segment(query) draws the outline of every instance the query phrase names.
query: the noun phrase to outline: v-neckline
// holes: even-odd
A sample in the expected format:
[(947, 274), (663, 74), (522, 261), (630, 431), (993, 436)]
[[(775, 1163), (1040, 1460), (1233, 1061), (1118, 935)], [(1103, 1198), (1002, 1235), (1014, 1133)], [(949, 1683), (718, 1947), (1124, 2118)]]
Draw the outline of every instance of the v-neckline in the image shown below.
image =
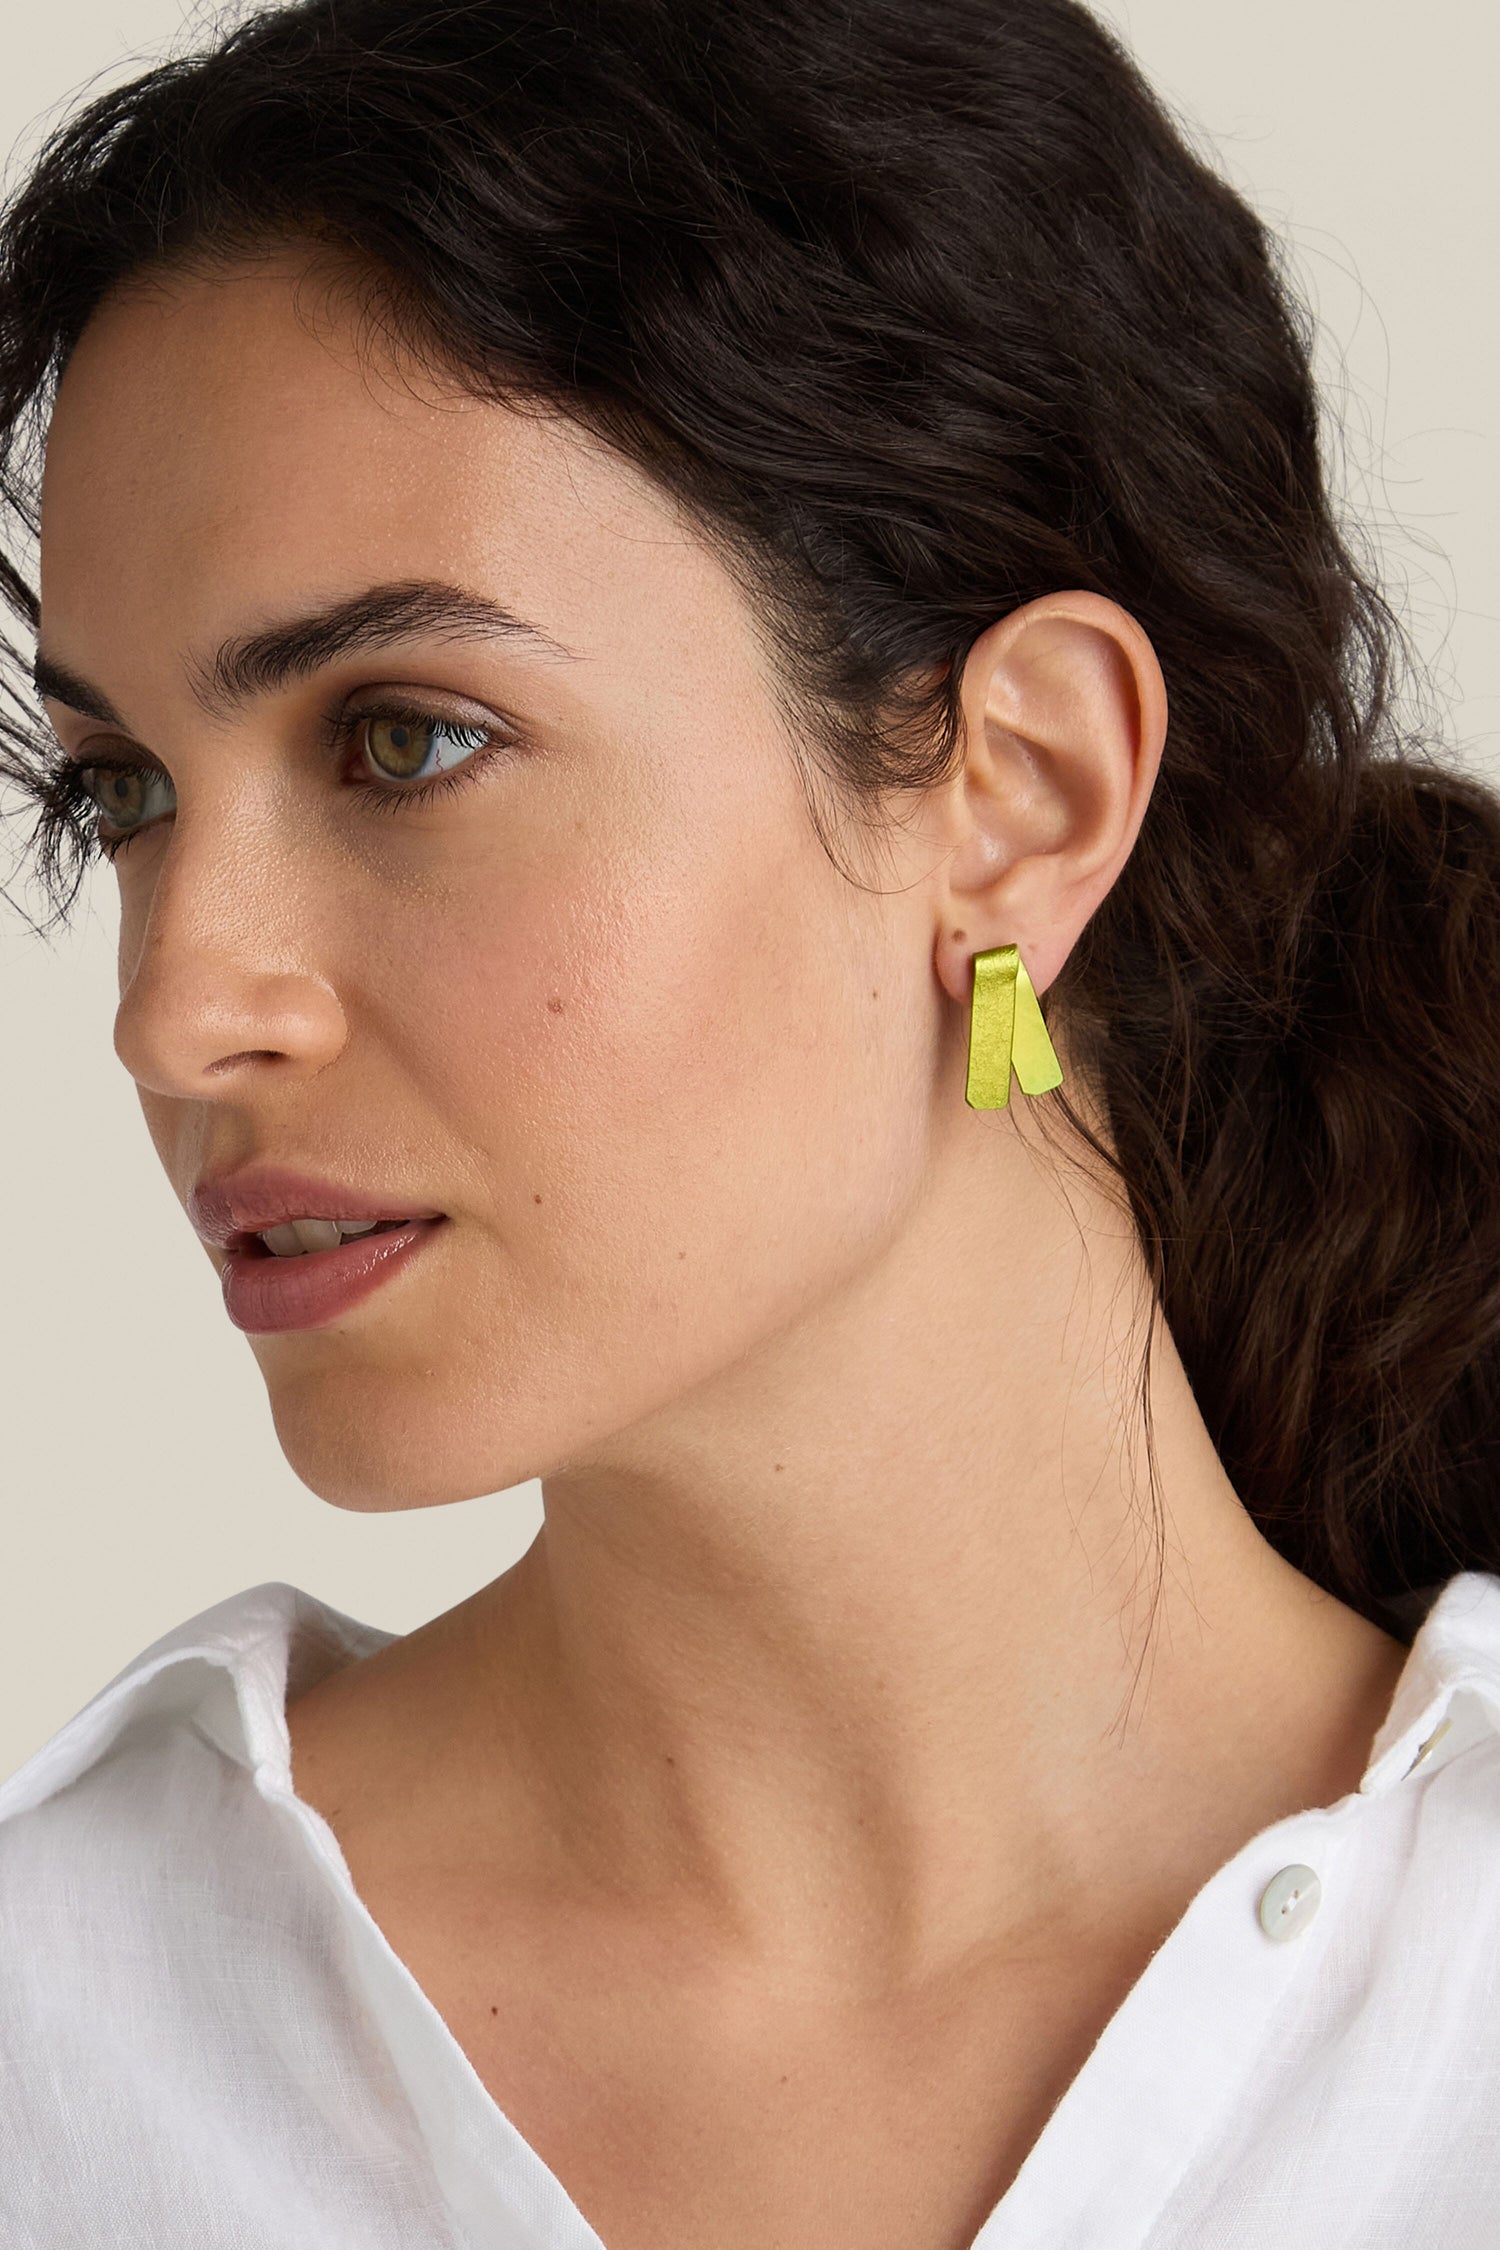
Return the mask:
[[(1199, 2150), (1206, 2145), (1253, 2069), (1271, 2018), (1291, 1988), (1314, 1973), (1338, 1925), (1342, 1877), (1356, 1828), (1451, 1681), (1415, 1664), (1410, 1653), (1358, 1790), (1329, 1805), (1289, 1815), (1251, 1838), (1207, 1879), (1118, 2005), (969, 2248), (975, 2250), (1141, 2250)], [(502, 2250), (609, 2250), (556, 2175), (494, 2099), (458, 2038), (361, 1898), (333, 1829), (293, 1788), (287, 1707), (289, 1676), (333, 1669), (339, 1644), (352, 1659), (397, 1637), (318, 1604), (319, 1617), (295, 1614), (276, 1665), (259, 1668), (260, 1712), (243, 1711), (255, 1785), (294, 1822), (348, 1919), (363, 1992), (412, 2105), (465, 2250), (501, 2250), (494, 2229), (502, 2212), (511, 2229)], [(1312, 1865), (1323, 1883), (1323, 1903), (1311, 1926), (1290, 1943), (1272, 1943), (1261, 1927), (1257, 1906), (1273, 1876), (1293, 1865)], [(332, 1633), (319, 1652), (308, 1649), (319, 1628)]]

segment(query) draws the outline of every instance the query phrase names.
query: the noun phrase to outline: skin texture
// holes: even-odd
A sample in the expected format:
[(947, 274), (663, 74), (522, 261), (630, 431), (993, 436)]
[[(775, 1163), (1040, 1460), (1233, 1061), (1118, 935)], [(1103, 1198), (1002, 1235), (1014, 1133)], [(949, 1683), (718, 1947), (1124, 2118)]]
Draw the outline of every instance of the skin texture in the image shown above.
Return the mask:
[[(171, 776), (176, 804), (122, 851), (119, 1049), (174, 1189), (254, 1157), (403, 1196), (450, 1217), (418, 1262), (326, 1329), (252, 1337), (285, 1451), (312, 1491), (347, 1509), (429, 1506), (542, 1476), (547, 1525), (526, 1559), (450, 1612), (304, 1694), (288, 1711), (299, 1791), (333, 1827), (362, 1896), (503, 2105), (614, 2250), (964, 2250), (1112, 2013), (1203, 1882), (1259, 1828), (1356, 1786), (1405, 1652), (1283, 1563), (1252, 1526), (1221, 1469), (1165, 1334), (1151, 1383), (1163, 1512), (1159, 1558), (1132, 1387), (1149, 1315), (1143, 1264), (1116, 1195), (1029, 1103), (977, 1114), (963, 1102), (970, 959), (1015, 941), (1043, 993), (1131, 851), (1167, 724), (1160, 670), (1138, 625), (1097, 595), (1061, 592), (994, 622), (967, 661), (962, 766), (829, 863), (810, 819), (786, 712), (748, 600), (667, 498), (569, 422), (469, 399), (364, 343), (294, 245), (263, 261), (119, 295), (96, 315), (62, 381), (43, 487), (42, 646), (111, 697), (123, 729), (48, 702), (67, 749), (144, 756)], [(427, 638), (342, 660), (232, 713), (205, 713), (192, 682), (222, 641), (375, 582), (440, 577), (505, 602), (562, 648)], [(436, 711), (506, 733), (470, 787), (395, 812), (366, 803), (316, 728), (375, 687), (425, 691)]]

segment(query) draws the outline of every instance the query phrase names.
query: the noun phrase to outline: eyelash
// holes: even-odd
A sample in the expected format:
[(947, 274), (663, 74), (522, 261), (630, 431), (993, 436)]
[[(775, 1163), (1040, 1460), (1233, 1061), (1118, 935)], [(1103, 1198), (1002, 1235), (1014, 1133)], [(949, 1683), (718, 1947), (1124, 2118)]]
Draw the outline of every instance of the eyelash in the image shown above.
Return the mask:
[[(456, 735), (484, 735), (492, 738), (451, 770), (404, 787), (394, 782), (383, 786), (368, 779), (351, 785), (364, 803), (389, 812), (414, 803), (426, 803), (476, 780), (496, 752), (514, 746), (498, 729), (462, 721), (414, 702), (390, 697), (357, 710), (332, 714), (319, 721), (318, 734), (325, 749), (332, 752), (346, 747), (363, 724), (381, 720), (416, 726), (439, 726)], [(118, 837), (103, 837), (86, 824), (102, 815), (102, 809), (82, 780), (85, 772), (151, 774), (165, 771), (157, 764), (141, 760), (84, 753), (56, 760), (51, 768), (48, 817), (60, 825), (72, 825), (86, 853), (98, 853), (110, 862), (153, 822)]]

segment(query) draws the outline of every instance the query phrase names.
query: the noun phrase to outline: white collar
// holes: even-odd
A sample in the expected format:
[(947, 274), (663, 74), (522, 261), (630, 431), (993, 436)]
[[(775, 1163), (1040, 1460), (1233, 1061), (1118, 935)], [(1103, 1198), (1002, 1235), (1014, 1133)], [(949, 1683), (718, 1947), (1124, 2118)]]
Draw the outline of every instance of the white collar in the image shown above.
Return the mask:
[(191, 1720), (230, 1757), (291, 1791), (290, 1739), (285, 1716), (286, 1702), (342, 1663), (371, 1653), (399, 1636), (366, 1624), (287, 1582), (265, 1582), (226, 1598), (176, 1626), (141, 1651), (0, 1787), (0, 1819), (30, 1809), (64, 1787), (105, 1756), (123, 1734), (153, 1717), (172, 1715)]
[[(287, 1582), (266, 1582), (230, 1596), (180, 1624), (142, 1650), (0, 1787), (0, 1820), (32, 1808), (71, 1782), (104, 1756), (127, 1730), (166, 1714), (190, 1719), (225, 1752), (278, 1792), (291, 1793), (291, 1763), (285, 1704), (341, 1664), (370, 1654), (400, 1636), (356, 1619)], [(1360, 1793), (1382, 1794), (1418, 1765), (1442, 1763), (1472, 1741), (1500, 1731), (1500, 1575), (1466, 1571), (1437, 1589), (1412, 1643), (1386, 1719), (1375, 1736)]]

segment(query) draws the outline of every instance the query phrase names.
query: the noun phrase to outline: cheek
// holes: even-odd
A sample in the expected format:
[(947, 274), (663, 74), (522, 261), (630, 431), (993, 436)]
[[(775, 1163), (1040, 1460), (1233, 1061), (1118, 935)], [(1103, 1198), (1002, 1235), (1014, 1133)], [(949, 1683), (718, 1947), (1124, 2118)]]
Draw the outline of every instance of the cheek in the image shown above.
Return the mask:
[[(364, 1318), (323, 1335), (254, 1338), (281, 1442), (298, 1475), (323, 1496), (357, 1508), (421, 1506), (496, 1491), (568, 1464), (745, 1359), (878, 1258), (921, 1193), (932, 1140), (931, 1093), (939, 1019), (919, 890), (863, 891), (829, 864), (800, 806), (778, 801), (771, 760), (709, 804), (664, 803), (592, 784), (533, 811), (498, 791), (494, 808), (412, 851), (331, 852), (293, 901), (309, 959), (341, 994), (348, 1044), (331, 1069), (295, 1080), (255, 1079), (260, 1131), (368, 1159), (370, 1175), (407, 1179), (455, 1217), (445, 1248)], [(152, 1134), (192, 1133), (201, 1103), (163, 1103)]]
[(384, 971), (381, 1004), (417, 1110), (433, 1120), (436, 1166), (457, 1168), (484, 1270), (469, 1275), (486, 1310), (472, 1337), (479, 1358), (523, 1334), (525, 1357), (545, 1356), (565, 1382), (618, 1390), (619, 1412), (641, 1404), (642, 1385), (672, 1390), (791, 1313), (869, 1251), (919, 1180), (922, 1143), (919, 997), (901, 989), (912, 968), (879, 906), (851, 907), (852, 891), (814, 842), (760, 837), (742, 823), (735, 853), (594, 852), (477, 883), (413, 936), (399, 988)]

